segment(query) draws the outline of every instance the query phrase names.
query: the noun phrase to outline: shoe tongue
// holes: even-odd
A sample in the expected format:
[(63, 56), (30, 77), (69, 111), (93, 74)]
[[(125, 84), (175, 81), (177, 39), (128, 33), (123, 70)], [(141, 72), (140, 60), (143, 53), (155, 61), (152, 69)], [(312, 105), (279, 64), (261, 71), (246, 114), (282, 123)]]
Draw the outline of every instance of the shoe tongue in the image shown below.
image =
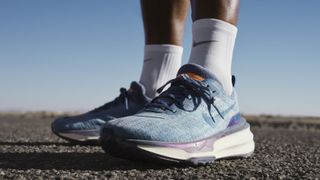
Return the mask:
[(179, 70), (177, 74), (177, 76), (182, 75), (180, 74), (185, 74), (189, 76), (189, 78), (199, 81), (202, 81), (210, 79), (213, 80), (217, 81), (217, 78), (211, 73), (206, 69), (199, 65), (195, 64), (185, 64), (187, 65), (183, 65)]
[(145, 95), (145, 91), (146, 91), (143, 85), (135, 81), (132, 81), (129, 90), (128, 88), (128, 92), (132, 92), (131, 93), (133, 92), (139, 94)]

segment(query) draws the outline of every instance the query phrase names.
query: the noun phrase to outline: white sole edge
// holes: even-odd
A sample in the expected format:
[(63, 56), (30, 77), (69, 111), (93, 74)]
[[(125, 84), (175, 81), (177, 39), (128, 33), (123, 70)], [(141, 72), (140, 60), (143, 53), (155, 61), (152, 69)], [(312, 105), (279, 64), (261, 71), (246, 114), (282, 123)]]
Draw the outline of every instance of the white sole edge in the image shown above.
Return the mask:
[(213, 150), (204, 152), (195, 152), (191, 153), (181, 149), (169, 147), (160, 147), (144, 145), (138, 145), (137, 147), (146, 151), (166, 157), (172, 158), (180, 160), (187, 160), (192, 158), (211, 157), (215, 157), (215, 159), (219, 159), (231, 157), (246, 157), (252, 153), (253, 153), (255, 146), (253, 139), (253, 135), (249, 127), (242, 130), (223, 137), (217, 140), (213, 144)]
[(58, 133), (59, 135), (68, 139), (79, 141), (97, 140), (99, 139), (99, 136), (88, 136), (72, 133)]

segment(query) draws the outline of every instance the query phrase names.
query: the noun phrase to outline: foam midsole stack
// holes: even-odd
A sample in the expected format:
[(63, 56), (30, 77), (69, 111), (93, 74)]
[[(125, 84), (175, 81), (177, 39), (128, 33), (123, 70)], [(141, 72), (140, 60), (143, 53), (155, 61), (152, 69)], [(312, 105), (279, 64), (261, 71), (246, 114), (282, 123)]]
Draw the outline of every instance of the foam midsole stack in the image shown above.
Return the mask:
[(146, 145), (138, 145), (138, 148), (142, 149), (149, 152), (162, 156), (182, 160), (186, 160), (192, 158), (210, 157), (214, 157), (215, 159), (219, 159), (229, 157), (236, 157), (238, 156), (243, 157), (247, 156), (254, 151), (255, 145), (253, 139), (253, 135), (250, 130), (250, 126), (244, 129), (222, 137), (216, 140), (212, 145), (212, 150), (203, 152), (188, 152), (182, 149), (170, 147), (165, 147)]

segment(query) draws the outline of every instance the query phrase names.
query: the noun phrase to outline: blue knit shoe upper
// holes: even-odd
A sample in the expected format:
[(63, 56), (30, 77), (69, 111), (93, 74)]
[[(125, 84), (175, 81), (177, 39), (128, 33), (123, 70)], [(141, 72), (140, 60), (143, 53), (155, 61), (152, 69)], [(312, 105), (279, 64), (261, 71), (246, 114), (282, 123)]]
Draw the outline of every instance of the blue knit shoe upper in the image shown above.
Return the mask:
[(68, 140), (79, 141), (84, 141), (92, 139), (98, 139), (101, 126), (107, 122), (113, 119), (127, 116), (132, 115), (136, 113), (143, 108), (146, 103), (150, 101), (148, 97), (145, 96), (145, 91), (144, 87), (140, 84), (136, 82), (132, 82), (129, 91), (122, 87), (120, 90), (120, 94), (117, 98), (112, 101), (107, 103), (100, 107), (86, 113), (76, 116), (57, 118), (52, 124), (52, 131), (56, 134)]
[[(214, 75), (209, 72), (204, 68), (198, 65), (192, 64), (188, 64), (181, 67), (176, 78), (170, 81), (157, 91), (162, 92), (159, 96), (155, 98), (144, 108), (135, 115), (125, 117), (112, 120), (104, 125), (103, 130), (108, 131), (112, 131), (114, 136), (123, 139), (129, 139), (145, 141), (165, 142), (176, 143), (181, 143), (197, 141), (214, 135), (237, 123), (238, 117), (240, 117), (236, 94), (235, 92), (230, 96), (226, 94), (221, 85)], [(170, 86), (167, 90), (163, 91), (169, 84)]]

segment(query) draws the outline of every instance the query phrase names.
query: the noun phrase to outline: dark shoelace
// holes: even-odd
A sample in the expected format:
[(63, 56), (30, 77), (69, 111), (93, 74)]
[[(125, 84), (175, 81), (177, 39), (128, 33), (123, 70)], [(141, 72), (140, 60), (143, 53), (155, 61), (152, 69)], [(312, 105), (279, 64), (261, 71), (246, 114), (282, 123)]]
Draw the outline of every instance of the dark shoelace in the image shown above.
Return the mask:
[(118, 104), (120, 104), (124, 102), (125, 104), (125, 109), (127, 110), (129, 109), (128, 104), (128, 99), (130, 95), (129, 94), (127, 90), (128, 89), (122, 88), (120, 88), (120, 95), (114, 99), (114, 100), (103, 105), (91, 111), (90, 112), (94, 113), (102, 111)]
[(146, 106), (145, 110), (157, 112), (157, 110), (168, 110), (174, 113), (176, 110), (170, 105), (174, 104), (178, 107), (183, 107), (182, 103), (185, 98), (192, 99), (196, 107), (201, 103), (196, 103), (198, 98), (203, 99), (207, 105), (209, 113), (213, 121), (215, 121), (211, 113), (211, 105), (213, 106), (220, 116), (224, 119), (218, 108), (215, 106), (214, 102), (215, 100), (213, 95), (215, 91), (212, 91), (209, 86), (209, 85), (204, 82), (192, 79), (187, 75), (183, 74), (178, 77), (169, 81), (164, 85), (157, 90), (158, 93), (161, 93), (168, 84), (171, 84), (170, 88), (155, 98)]

